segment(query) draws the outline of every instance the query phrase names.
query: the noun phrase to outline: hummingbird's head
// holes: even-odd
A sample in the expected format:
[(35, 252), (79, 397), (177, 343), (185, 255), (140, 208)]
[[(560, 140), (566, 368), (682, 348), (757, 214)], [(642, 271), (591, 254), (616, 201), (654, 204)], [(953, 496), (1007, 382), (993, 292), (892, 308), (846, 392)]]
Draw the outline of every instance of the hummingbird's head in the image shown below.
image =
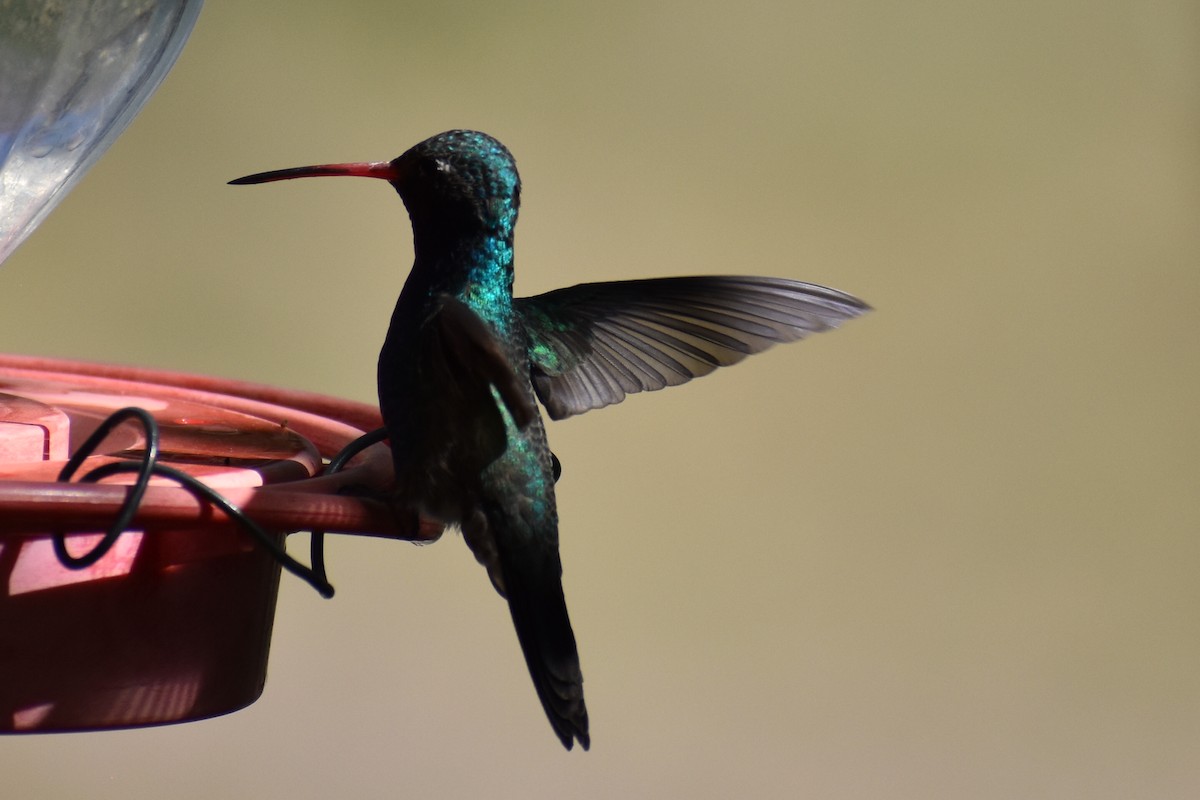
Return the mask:
[(415, 229), (422, 229), (464, 233), (471, 230), (481, 230), (487, 233), (510, 236), (515, 225), (520, 199), (520, 181), (514, 158), (500, 142), (484, 133), (466, 130), (451, 130), (425, 140), (389, 162), (368, 162), (322, 165), (287, 169), (250, 175), (230, 182), (237, 185), (259, 183), (303, 177), (332, 176), (372, 177), (387, 180), (396, 189), (409, 211)]
[(427, 219), (467, 221), (464, 217), (473, 218), (489, 229), (505, 228), (510, 232), (515, 223), (520, 200), (520, 182), (515, 161), (503, 144), (484, 133), (465, 130), (452, 130), (426, 139), (390, 163), (399, 178), (391, 181), (416, 221)]

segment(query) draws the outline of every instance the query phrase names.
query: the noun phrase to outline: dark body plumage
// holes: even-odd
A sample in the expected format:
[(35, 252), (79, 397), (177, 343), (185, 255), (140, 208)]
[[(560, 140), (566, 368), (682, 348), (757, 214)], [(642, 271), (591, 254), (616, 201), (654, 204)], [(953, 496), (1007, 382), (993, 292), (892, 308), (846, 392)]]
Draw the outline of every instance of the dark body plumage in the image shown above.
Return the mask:
[(249, 176), (236, 184), (323, 175), (353, 175), (388, 179), (404, 201), (412, 221), (416, 260), (399, 298), (379, 360), (379, 398), (394, 457), (397, 501), (401, 506), (462, 529), (466, 541), (508, 604), (534, 685), (553, 728), (566, 747), (590, 745), (577, 649), (562, 590), (554, 486), (555, 470), (536, 400), (556, 419), (618, 402), (628, 394), (676, 385), (771, 346), (833, 327), (868, 310), (866, 304), (837, 290), (784, 279), (728, 276), (672, 278), (586, 284), (527, 298), (513, 298), (513, 234), (520, 201), (520, 184), (513, 156), (495, 139), (474, 131), (449, 131), (424, 141), (391, 162), (308, 167)]

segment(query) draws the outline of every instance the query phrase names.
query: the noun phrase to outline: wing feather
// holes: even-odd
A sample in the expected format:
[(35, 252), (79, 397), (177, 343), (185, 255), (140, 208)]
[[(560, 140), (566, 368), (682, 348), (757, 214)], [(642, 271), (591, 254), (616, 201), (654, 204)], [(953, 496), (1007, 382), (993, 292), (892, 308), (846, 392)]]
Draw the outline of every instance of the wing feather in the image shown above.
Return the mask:
[(529, 333), (533, 386), (552, 418), (558, 419), (619, 402), (629, 394), (678, 385), (780, 343), (800, 340), (811, 334), (830, 329), (869, 310), (869, 306), (849, 294), (814, 284), (785, 279), (742, 276), (705, 276), (584, 284), (514, 301)]

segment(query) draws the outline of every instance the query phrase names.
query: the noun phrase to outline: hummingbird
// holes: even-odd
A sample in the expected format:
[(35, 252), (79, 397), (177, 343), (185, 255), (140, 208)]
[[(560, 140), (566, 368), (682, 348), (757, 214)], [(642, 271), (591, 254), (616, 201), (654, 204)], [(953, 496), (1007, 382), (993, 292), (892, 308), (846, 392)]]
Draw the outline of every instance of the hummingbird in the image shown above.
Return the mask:
[(631, 394), (680, 384), (773, 346), (832, 328), (870, 309), (861, 299), (820, 285), (779, 278), (731, 276), (678, 277), (586, 283), (529, 297), (514, 298), (514, 234), (522, 187), (514, 158), (497, 139), (475, 130), (450, 130), (425, 140), (391, 161), (317, 165), (257, 173), (230, 182), (239, 185), (307, 177), (347, 176), (383, 179), (392, 185), (406, 206), (412, 225), (414, 262), (396, 304), (378, 360), (377, 393), (394, 460), (396, 508), (457, 528), (508, 606), (534, 687), (555, 734), (569, 751), (576, 741), (586, 750), (590, 740), (579, 655), (563, 592), (555, 487), (562, 466), (549, 448), (538, 400), (555, 420), (614, 404)]

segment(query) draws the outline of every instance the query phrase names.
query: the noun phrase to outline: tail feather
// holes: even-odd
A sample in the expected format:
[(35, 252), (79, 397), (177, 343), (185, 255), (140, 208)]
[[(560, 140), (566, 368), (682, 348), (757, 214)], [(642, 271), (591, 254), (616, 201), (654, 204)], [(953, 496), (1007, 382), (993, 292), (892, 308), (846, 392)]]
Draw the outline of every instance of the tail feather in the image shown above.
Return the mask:
[(508, 603), (521, 647), (538, 696), (553, 729), (568, 751), (578, 741), (585, 751), (589, 748), (588, 718), (583, 696), (583, 681), (576, 644), (562, 589), (560, 563), (555, 553), (551, 558), (538, 559), (541, 563), (519, 567), (508, 558), (504, 559)]

